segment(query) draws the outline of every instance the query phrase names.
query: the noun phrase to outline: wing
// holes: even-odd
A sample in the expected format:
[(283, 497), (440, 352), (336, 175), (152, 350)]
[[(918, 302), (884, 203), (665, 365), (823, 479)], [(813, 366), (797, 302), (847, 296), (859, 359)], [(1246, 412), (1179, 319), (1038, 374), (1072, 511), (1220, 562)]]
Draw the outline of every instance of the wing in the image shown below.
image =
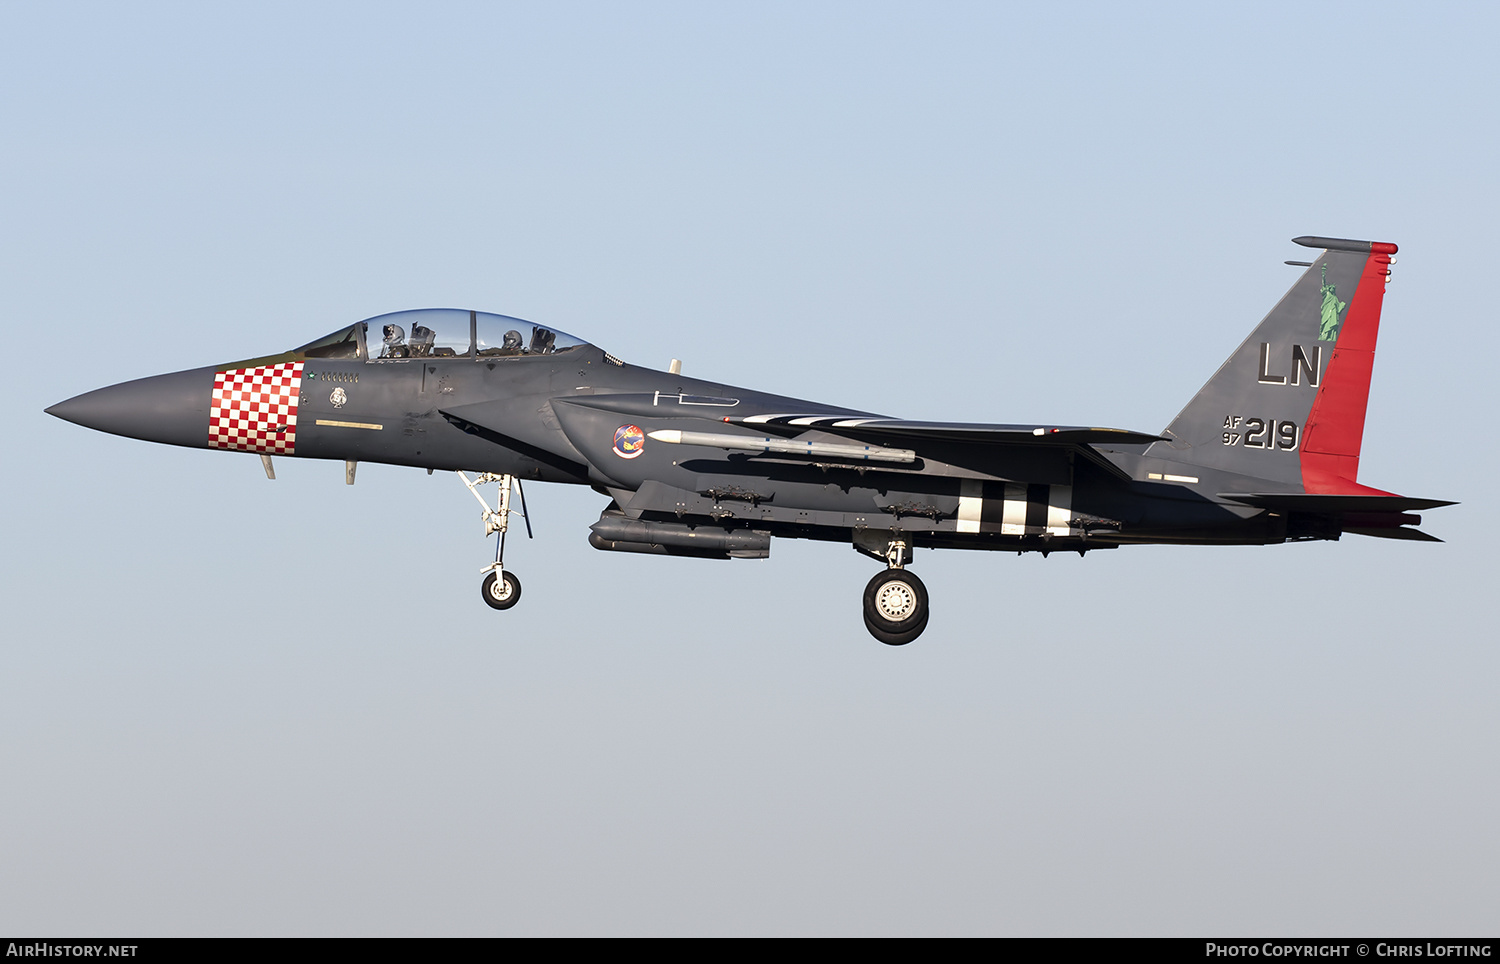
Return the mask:
[(726, 423), (744, 425), (790, 438), (812, 430), (877, 444), (905, 444), (920, 450), (924, 444), (960, 445), (1033, 445), (1146, 444), (1163, 440), (1162, 436), (1115, 428), (917, 421), (874, 417), (856, 417), (820, 415), (773, 414), (724, 419)]
[(1093, 448), (1095, 444), (1142, 445), (1161, 440), (1160, 436), (1120, 429), (1074, 426), (915, 421), (872, 416), (784, 414), (725, 417), (722, 421), (790, 438), (809, 433), (837, 436), (868, 445), (909, 450), (917, 455), (946, 463), (1014, 477), (1057, 478), (1067, 475), (1067, 455), (1083, 456), (1117, 478), (1127, 478), (1118, 467)]

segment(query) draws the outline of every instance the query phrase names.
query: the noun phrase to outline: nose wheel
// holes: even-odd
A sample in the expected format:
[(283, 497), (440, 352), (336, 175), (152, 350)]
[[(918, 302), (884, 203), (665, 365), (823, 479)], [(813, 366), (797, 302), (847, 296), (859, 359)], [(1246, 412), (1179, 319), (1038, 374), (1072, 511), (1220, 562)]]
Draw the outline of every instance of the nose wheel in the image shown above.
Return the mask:
[[(513, 483), (520, 496), (522, 517), (526, 519), (528, 539), (532, 535), (530, 523), (525, 511), (524, 491), (520, 488), (520, 480), (513, 476), (485, 473), (472, 480), (460, 470), (458, 475), (483, 507), (482, 519), (485, 529), (485, 535), (498, 534), (495, 561), (481, 571), (485, 573), (481, 586), (481, 595), (486, 604), (496, 610), (506, 610), (518, 604), (521, 594), (521, 583), (514, 573), (504, 570), (503, 555), (510, 514), (514, 511), (511, 506), (511, 492)], [(499, 482), (496, 508), (492, 509), (477, 488), (490, 482)]]
[(492, 608), (498, 610), (506, 610), (516, 605), (519, 601), (522, 589), (520, 581), (513, 573), (501, 570), (491, 572), (484, 578), (481, 588), (482, 599)]
[(904, 645), (916, 639), (926, 629), (929, 613), (927, 588), (916, 575), (901, 569), (892, 568), (878, 574), (867, 584), (863, 599), (864, 619), (867, 629), (878, 640), (890, 646)]

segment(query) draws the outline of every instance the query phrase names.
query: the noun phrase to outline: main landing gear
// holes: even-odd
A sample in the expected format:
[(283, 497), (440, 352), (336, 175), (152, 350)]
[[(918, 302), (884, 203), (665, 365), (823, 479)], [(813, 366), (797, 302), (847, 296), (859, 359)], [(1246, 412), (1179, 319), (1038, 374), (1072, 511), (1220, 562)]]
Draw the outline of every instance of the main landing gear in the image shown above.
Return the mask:
[[(507, 610), (519, 602), (522, 590), (520, 581), (513, 573), (505, 570), (503, 564), (503, 552), (511, 511), (511, 492), (513, 483), (521, 503), (520, 513), (526, 521), (528, 539), (533, 536), (525, 507), (524, 492), (516, 476), (484, 473), (472, 481), (460, 470), (458, 475), (484, 509), (482, 517), (486, 536), (498, 533), (495, 562), (480, 571), (486, 574), (481, 585), (481, 594), (486, 604), (497, 610)], [(479, 492), (478, 487), (491, 482), (499, 482), (497, 506), (494, 510)]]
[(924, 583), (915, 575), (902, 568), (911, 557), (908, 544), (898, 540), (891, 542), (886, 551), (888, 568), (871, 579), (865, 588), (863, 600), (864, 621), (871, 635), (887, 645), (900, 646), (915, 640), (925, 630), (929, 616), (928, 595)]

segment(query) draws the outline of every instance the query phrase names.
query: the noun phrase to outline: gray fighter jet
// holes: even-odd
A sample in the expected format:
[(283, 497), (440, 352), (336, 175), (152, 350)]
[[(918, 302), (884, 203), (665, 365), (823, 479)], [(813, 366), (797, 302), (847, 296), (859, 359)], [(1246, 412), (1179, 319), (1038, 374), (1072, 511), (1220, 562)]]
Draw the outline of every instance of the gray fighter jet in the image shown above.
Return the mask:
[[(919, 637), (929, 620), (928, 590), (908, 568), (915, 547), (1078, 553), (1146, 543), (1257, 545), (1360, 535), (1431, 542), (1413, 511), (1454, 503), (1400, 496), (1356, 482), (1365, 413), (1383, 298), (1395, 244), (1302, 236), (1295, 243), (1320, 250), (1284, 297), (1160, 435), (1098, 427), (910, 421), (727, 386), (632, 365), (561, 331), (508, 316), (461, 309), (407, 310), (360, 321), (288, 352), (128, 382), (78, 396), (46, 409), (53, 415), (97, 430), (156, 442), (260, 454), (272, 479), (272, 455), (344, 461), (350, 484), (359, 460), (455, 471), (484, 506), (485, 535), (498, 534), (495, 562), (485, 569), (481, 596), (496, 610), (516, 605), (522, 585), (503, 564), (504, 539), (521, 479), (590, 486), (608, 501), (588, 540), (597, 549), (720, 559), (766, 558), (774, 537), (843, 542), (884, 566), (864, 590), (864, 619), (872, 636), (898, 646)], [(500, 484), (493, 509), (478, 486)]]

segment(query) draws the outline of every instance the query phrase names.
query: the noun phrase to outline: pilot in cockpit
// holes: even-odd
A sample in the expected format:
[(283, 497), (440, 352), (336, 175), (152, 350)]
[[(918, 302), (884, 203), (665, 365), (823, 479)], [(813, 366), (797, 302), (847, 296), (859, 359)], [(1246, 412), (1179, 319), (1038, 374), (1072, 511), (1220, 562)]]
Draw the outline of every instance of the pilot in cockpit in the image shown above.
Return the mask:
[(432, 355), (435, 341), (435, 332), (431, 328), (421, 325), (413, 325), (410, 341), (408, 345), (409, 354), (413, 357), (426, 357)]
[(383, 327), (383, 347), (380, 358), (402, 358), (407, 357), (408, 353), (404, 343), (405, 339), (405, 332), (399, 325), (387, 324)]
[(516, 356), (524, 354), (523, 337), (519, 331), (512, 329), (504, 333), (500, 346), (481, 348), (478, 353), (481, 356), (493, 357), (498, 356)]

